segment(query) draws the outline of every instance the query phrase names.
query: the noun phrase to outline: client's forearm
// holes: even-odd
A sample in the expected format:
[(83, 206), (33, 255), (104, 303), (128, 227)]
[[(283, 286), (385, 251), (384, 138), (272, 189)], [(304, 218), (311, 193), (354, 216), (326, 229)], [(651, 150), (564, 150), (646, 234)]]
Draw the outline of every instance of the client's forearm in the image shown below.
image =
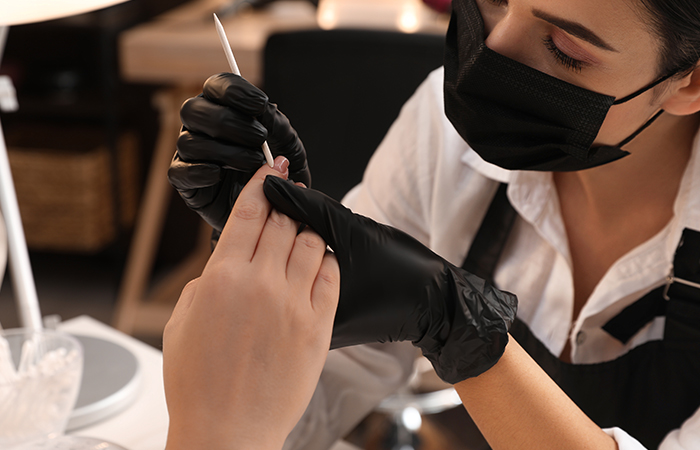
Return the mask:
[(530, 357), (511, 336), (504, 354), (496, 365), (478, 377), (468, 379), (454, 385), (465, 407), (491, 446), (494, 450), (507, 449), (617, 449), (617, 444), (578, 408), (575, 404)]

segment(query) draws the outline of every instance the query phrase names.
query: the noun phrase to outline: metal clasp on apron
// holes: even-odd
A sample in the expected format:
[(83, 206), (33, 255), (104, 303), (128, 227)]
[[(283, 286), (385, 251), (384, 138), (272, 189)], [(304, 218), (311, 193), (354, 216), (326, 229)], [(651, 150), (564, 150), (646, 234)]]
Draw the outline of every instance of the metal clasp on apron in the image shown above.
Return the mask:
[(673, 283), (677, 283), (692, 287), (700, 290), (700, 284), (693, 282), (680, 278), (674, 277), (673, 272), (666, 278), (666, 285), (663, 292), (663, 298), (668, 301), (670, 298), (668, 294), (670, 287)]

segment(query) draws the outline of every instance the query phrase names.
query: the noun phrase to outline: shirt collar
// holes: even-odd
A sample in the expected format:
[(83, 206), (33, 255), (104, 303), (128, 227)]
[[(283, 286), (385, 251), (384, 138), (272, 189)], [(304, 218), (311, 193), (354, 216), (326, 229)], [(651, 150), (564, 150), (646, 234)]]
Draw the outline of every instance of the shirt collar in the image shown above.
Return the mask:
[(532, 224), (543, 239), (547, 241), (561, 254), (568, 260), (569, 256), (568, 244), (564, 224), (561, 217), (558, 197), (551, 172), (531, 171), (513, 171), (501, 168), (485, 161), (469, 147), (462, 157), (462, 162), (468, 165), (474, 170), (485, 177), (499, 182), (508, 183), (508, 197), (511, 204), (521, 217)]
[(482, 175), (493, 180), (504, 183), (510, 183), (512, 171), (508, 170), (487, 162), (481, 158), (478, 154), (467, 145), (467, 149), (463, 154), (461, 160), (463, 162)]

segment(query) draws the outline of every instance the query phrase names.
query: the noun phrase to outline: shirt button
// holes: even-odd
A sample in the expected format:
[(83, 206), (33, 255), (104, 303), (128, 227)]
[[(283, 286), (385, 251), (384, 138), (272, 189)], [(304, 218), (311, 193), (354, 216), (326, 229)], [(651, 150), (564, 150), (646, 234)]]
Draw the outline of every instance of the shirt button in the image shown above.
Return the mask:
[(577, 345), (581, 345), (585, 342), (586, 338), (586, 333), (582, 331), (579, 331), (576, 336), (576, 343)]

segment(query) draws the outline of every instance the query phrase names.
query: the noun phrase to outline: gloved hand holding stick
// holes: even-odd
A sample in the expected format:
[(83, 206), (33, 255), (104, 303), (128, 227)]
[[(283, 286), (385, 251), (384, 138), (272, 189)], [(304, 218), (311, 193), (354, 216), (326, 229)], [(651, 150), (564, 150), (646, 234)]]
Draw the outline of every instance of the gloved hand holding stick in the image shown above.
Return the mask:
[(177, 150), (168, 172), (168, 178), (190, 209), (196, 212), (213, 227), (217, 235), (222, 230), (240, 192), (253, 175), (266, 162), (260, 148), (266, 140), (274, 156), (285, 156), (289, 162), (290, 178), (311, 187), (311, 177), (306, 158), (306, 152), (303, 144), (287, 119), (268, 98), (266, 94), (241, 77), (230, 73), (222, 73), (211, 77), (205, 82), (202, 95), (186, 100), (180, 111), (183, 127), (177, 142)]

